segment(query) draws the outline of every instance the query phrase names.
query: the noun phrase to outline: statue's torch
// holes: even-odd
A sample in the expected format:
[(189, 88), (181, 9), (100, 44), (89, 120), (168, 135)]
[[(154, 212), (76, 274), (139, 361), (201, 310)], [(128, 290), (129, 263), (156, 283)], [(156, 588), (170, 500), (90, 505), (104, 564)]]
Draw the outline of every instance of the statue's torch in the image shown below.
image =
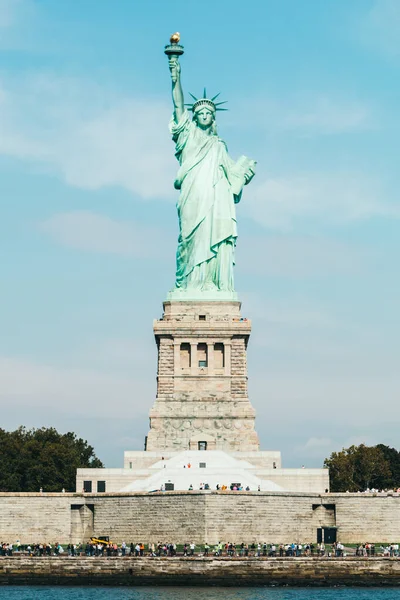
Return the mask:
[(170, 36), (170, 44), (166, 45), (164, 51), (166, 55), (170, 58), (176, 58), (176, 59), (184, 53), (184, 47), (179, 44), (180, 38), (180, 34), (177, 32)]

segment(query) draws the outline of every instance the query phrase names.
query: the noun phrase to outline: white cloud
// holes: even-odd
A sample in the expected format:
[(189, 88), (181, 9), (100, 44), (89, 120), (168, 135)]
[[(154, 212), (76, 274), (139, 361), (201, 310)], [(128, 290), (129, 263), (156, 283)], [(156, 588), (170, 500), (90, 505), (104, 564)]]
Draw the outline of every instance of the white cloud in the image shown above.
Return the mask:
[[(0, 83), (0, 153), (26, 161), (39, 169), (59, 174), (68, 184), (88, 189), (98, 189), (105, 186), (120, 186), (143, 198), (176, 198), (173, 181), (177, 166), (167, 127), (170, 112), (169, 104), (149, 99), (130, 97), (85, 80), (47, 75), (36, 75), (20, 79), (7, 78)], [(245, 194), (250, 217), (272, 229), (289, 230), (299, 218), (316, 218), (343, 221), (390, 213), (390, 208), (381, 199), (382, 191), (379, 184), (370, 177), (350, 173), (326, 174), (311, 173), (299, 176), (295, 174), (280, 178), (272, 177), (261, 180), (259, 175)], [(338, 117), (341, 111), (325, 100), (321, 100), (316, 107), (306, 112), (286, 110), (285, 118), (274, 120), (286, 126), (306, 129), (332, 127), (337, 130), (361, 125), (367, 117), (367, 110), (356, 106), (344, 113), (346, 117)]]
[(53, 366), (45, 363), (39, 363), (31, 360), (2, 356), (0, 360), (0, 404), (5, 407), (11, 403), (13, 407), (19, 406), (23, 412), (24, 406), (34, 405), (37, 411), (43, 411), (56, 405), (61, 413), (78, 415), (82, 417), (90, 416), (95, 412), (96, 416), (104, 418), (113, 417), (117, 414), (127, 414), (127, 408), (134, 414), (141, 414), (148, 411), (149, 406), (143, 406), (142, 397), (148, 385), (137, 371), (129, 377), (112, 371)]
[(100, 214), (88, 211), (73, 211), (68, 213), (57, 214), (47, 219), (39, 224), (40, 229), (62, 245), (91, 252), (114, 254), (121, 256), (137, 258), (155, 258), (162, 259), (164, 255), (163, 249), (166, 244), (164, 231), (159, 229), (134, 222), (119, 221)]
[(319, 438), (317, 437), (310, 437), (305, 444), (305, 448), (313, 449), (318, 448), (329, 446), (331, 443), (331, 439), (326, 437)]
[[(356, 431), (370, 427), (376, 431), (383, 431), (388, 420), (386, 411), (382, 412), (382, 401), (391, 413), (392, 422), (398, 422), (400, 415), (398, 396), (399, 377), (389, 378), (382, 373), (378, 375), (368, 373), (368, 371), (345, 375), (335, 368), (329, 373), (321, 373), (317, 365), (307, 373), (296, 372), (288, 365), (284, 377), (281, 372), (273, 374), (271, 367), (265, 366), (263, 374), (258, 373), (251, 383), (252, 399), (256, 398), (255, 404), (257, 411), (261, 418), (267, 417), (270, 407), (274, 406), (274, 420), (277, 427), (284, 426), (285, 420), (301, 424), (305, 436), (310, 437), (314, 435), (310, 426), (329, 427), (328, 431), (324, 428), (322, 433), (328, 432), (331, 439), (341, 425), (346, 431), (346, 438), (348, 429)], [(262, 402), (267, 392), (269, 403)]]
[[(302, 136), (335, 135), (373, 129), (377, 127), (376, 118), (373, 108), (365, 101), (328, 92), (324, 93), (309, 90), (276, 99), (265, 94), (262, 98), (242, 102), (235, 110), (238, 116), (235, 120), (235, 128), (238, 123), (243, 123), (247, 128), (257, 122), (257, 130), (263, 129), (269, 133), (276, 132), (281, 136), (286, 132), (297, 133)], [(239, 113), (250, 104), (252, 105), (251, 119), (247, 113)]]
[(332, 453), (332, 448), (336, 447), (334, 442), (328, 437), (313, 437), (315, 436), (309, 438), (304, 444), (297, 446), (293, 449), (295, 453), (299, 456), (303, 456), (309, 459), (316, 458), (320, 458), (322, 463), (322, 456), (328, 456)]
[(0, 0), (0, 28), (7, 28), (13, 26), (17, 20), (20, 12), (23, 8), (24, 4), (26, 4), (26, 0)]
[[(375, 257), (370, 249), (359, 248), (333, 239), (319, 237), (286, 235), (240, 237), (238, 251), (238, 274), (245, 264), (245, 272), (266, 276), (287, 277), (330, 276), (336, 273), (351, 275), (363, 271), (366, 261), (370, 264)], [(89, 211), (72, 211), (54, 215), (39, 223), (39, 229), (58, 243), (67, 247), (94, 253), (109, 254), (131, 258), (155, 258), (160, 261), (167, 256), (173, 256), (176, 239), (163, 229), (132, 221), (125, 221), (113, 219), (105, 215)]]
[(239, 236), (237, 253), (238, 273), (241, 274), (243, 264), (246, 273), (255, 273), (262, 276), (302, 278), (312, 276), (320, 276), (327, 277), (337, 274), (351, 275), (363, 271), (368, 260), (369, 266), (374, 259), (374, 254), (370, 248), (357, 247), (348, 243), (326, 237), (280, 234), (282, 235), (255, 235), (251, 237)]
[(336, 134), (358, 130), (368, 129), (372, 126), (370, 110), (366, 105), (355, 101), (345, 102), (322, 96), (314, 98), (309, 106), (303, 106), (294, 110), (290, 108), (286, 115), (282, 116), (281, 124), (283, 129), (300, 129), (305, 131), (307, 135), (322, 134)]
[(264, 297), (259, 294), (251, 293), (242, 293), (240, 296), (248, 315), (257, 322), (257, 329), (264, 328), (266, 324), (272, 324), (283, 331), (283, 326), (290, 328), (298, 334), (298, 328), (330, 329), (339, 325), (334, 315), (322, 308), (317, 306), (304, 298), (291, 296), (286, 299), (279, 298), (279, 301)]
[(359, 174), (348, 173), (326, 174), (311, 173), (306, 175), (296, 175), (279, 178), (270, 178), (258, 183), (255, 179), (252, 189), (247, 192), (246, 204), (249, 208), (250, 216), (256, 221), (268, 228), (283, 231), (288, 231), (294, 228), (296, 222), (302, 219), (328, 220), (332, 223), (340, 223), (370, 218), (376, 216), (400, 216), (400, 207), (391, 203), (387, 200), (379, 182), (373, 178)]
[(11, 0), (0, 0), (0, 28), (5, 28), (11, 26), (13, 19), (14, 15), (13, 6), (14, 2)]
[[(142, 449), (144, 437), (148, 430), (148, 412), (155, 398), (154, 379), (144, 367), (144, 357), (140, 358), (138, 348), (128, 370), (128, 357), (125, 358), (125, 368), (121, 369), (116, 361), (107, 362), (104, 342), (103, 360), (93, 360), (94, 356), (79, 355), (80, 367), (58, 366), (28, 358), (0, 356), (0, 404), (4, 409), (2, 427), (12, 430), (21, 425), (32, 427), (54, 426), (60, 431), (74, 431), (94, 445), (97, 456), (106, 460), (107, 466), (122, 466), (122, 449)], [(124, 434), (130, 438), (126, 447), (122, 446), (120, 437)], [(82, 363), (92, 363), (92, 366), (82, 367)], [(154, 359), (152, 373), (154, 374), (156, 359)]]
[(374, 4), (366, 15), (361, 24), (361, 33), (363, 41), (368, 45), (376, 48), (384, 54), (391, 57), (398, 57), (400, 54), (400, 2), (397, 0), (375, 0)]
[(153, 385), (153, 376), (155, 372), (157, 360), (157, 354), (156, 345), (150, 335), (139, 339), (128, 339), (112, 338), (91, 340), (74, 351), (73, 355), (74, 363), (80, 366), (92, 370), (115, 373), (122, 372), (130, 376), (136, 373), (143, 375), (146, 373), (149, 382)]
[[(350, 350), (344, 338), (336, 353), (329, 354), (329, 340), (324, 347), (322, 338), (315, 343), (306, 336), (293, 336), (292, 340), (286, 339), (286, 348), (272, 348), (263, 352), (261, 348), (251, 348), (254, 341), (250, 341), (250, 372), (249, 387), (251, 400), (257, 412), (256, 428), (269, 448), (276, 447), (283, 451), (286, 466), (304, 464), (317, 466), (332, 452), (355, 443), (386, 443), (394, 446), (398, 445), (398, 423), (400, 416), (398, 397), (400, 381), (392, 364), (387, 370), (387, 363), (390, 359), (389, 352), (373, 353), (372, 357), (367, 357), (369, 349), (361, 338), (357, 348), (352, 342)], [(296, 345), (295, 356), (291, 356), (292, 344)], [(286, 333), (280, 331), (281, 338)]]
[(38, 13), (38, 7), (35, 0), (0, 0), (0, 51), (11, 50), (16, 50), (20, 51), (35, 48), (32, 43), (33, 33), (36, 25)]
[(334, 373), (342, 382), (356, 377), (387, 378), (389, 387), (395, 389), (394, 380), (397, 376), (397, 349), (398, 330), (397, 323), (386, 326), (370, 314), (371, 322), (359, 321), (357, 311), (361, 300), (349, 300), (345, 293), (338, 304), (336, 295), (321, 303), (303, 296), (290, 294), (287, 298), (279, 294), (278, 299), (270, 299), (266, 292), (263, 296), (250, 294), (244, 295), (246, 315), (253, 320), (252, 344), (258, 347), (258, 351), (254, 354), (255, 372), (260, 368), (259, 357), (268, 357), (268, 361), (273, 361), (275, 370), (280, 372), (285, 378), (288, 373), (304, 378), (324, 375), (328, 382)]
[(167, 105), (154, 100), (126, 97), (111, 90), (83, 80), (46, 75), (35, 75), (22, 80), (9, 80), (0, 82), (0, 153), (32, 162), (44, 169), (59, 173), (71, 185), (95, 190), (104, 186), (121, 186), (143, 198), (173, 196), (173, 178), (176, 167), (174, 163), (173, 150), (168, 131), (169, 109)]

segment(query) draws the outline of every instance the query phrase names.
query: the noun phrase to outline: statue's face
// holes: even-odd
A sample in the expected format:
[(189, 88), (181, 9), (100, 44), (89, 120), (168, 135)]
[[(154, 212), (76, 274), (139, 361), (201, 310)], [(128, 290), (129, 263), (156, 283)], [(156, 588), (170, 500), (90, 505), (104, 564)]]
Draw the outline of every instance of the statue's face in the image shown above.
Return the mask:
[(195, 114), (195, 118), (198, 126), (202, 129), (208, 129), (212, 124), (214, 120), (214, 115), (212, 111), (206, 108), (202, 108), (202, 109), (196, 112)]

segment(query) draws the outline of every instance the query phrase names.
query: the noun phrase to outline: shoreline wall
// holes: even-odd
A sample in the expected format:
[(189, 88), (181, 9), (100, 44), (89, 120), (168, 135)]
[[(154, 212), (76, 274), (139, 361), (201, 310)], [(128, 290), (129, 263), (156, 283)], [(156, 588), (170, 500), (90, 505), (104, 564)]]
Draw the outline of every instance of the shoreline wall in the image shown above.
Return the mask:
[(337, 528), (337, 539), (344, 543), (370, 542), (391, 543), (400, 540), (400, 495), (328, 494), (268, 492), (212, 492), (208, 491), (174, 492), (85, 494), (69, 493), (0, 493), (0, 539), (7, 542), (36, 543), (78, 543), (88, 540), (90, 536), (108, 535), (115, 542), (171, 542), (180, 543), (189, 542), (214, 544), (219, 541), (239, 543), (264, 542), (269, 543), (316, 542), (318, 528)]
[(338, 586), (398, 586), (400, 582), (400, 559), (353, 559), (279, 558), (270, 559), (189, 558), (70, 558), (0, 557), (0, 585), (63, 585), (76, 586), (99, 585), (113, 585), (138, 586), (143, 585), (236, 586)]

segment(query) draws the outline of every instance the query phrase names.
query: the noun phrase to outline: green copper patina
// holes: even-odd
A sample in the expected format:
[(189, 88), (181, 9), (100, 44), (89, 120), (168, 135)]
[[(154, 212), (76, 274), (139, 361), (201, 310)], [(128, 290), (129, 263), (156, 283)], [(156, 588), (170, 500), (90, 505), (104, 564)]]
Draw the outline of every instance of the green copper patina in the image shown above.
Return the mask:
[(195, 300), (236, 300), (237, 296), (234, 290), (233, 265), (237, 233), (235, 204), (240, 201), (243, 187), (251, 181), (255, 172), (255, 161), (242, 156), (236, 163), (230, 158), (225, 142), (218, 137), (215, 119), (216, 113), (224, 102), (215, 102), (218, 95), (208, 99), (205, 89), (202, 98), (198, 99), (191, 94), (194, 101), (190, 106), (192, 119), (185, 107), (181, 81), (181, 69), (179, 58), (183, 53), (183, 47), (179, 45), (179, 33), (171, 36), (171, 44), (164, 49), (168, 56), (172, 82), (172, 93), (174, 112), (170, 124), (170, 130), (176, 146), (176, 154), (180, 167), (174, 185), (180, 194), (177, 204), (180, 231), (176, 258), (177, 264), (175, 289), (170, 292), (168, 299)]

